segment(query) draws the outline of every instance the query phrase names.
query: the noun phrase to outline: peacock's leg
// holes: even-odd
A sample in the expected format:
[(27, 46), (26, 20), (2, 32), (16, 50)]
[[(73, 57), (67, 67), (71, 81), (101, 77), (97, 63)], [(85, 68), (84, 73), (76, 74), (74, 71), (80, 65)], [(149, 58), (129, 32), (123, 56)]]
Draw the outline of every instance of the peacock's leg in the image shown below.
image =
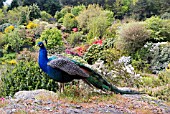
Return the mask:
[(59, 92), (62, 93), (64, 92), (64, 88), (65, 84), (64, 83), (60, 83), (58, 84), (59, 86)]

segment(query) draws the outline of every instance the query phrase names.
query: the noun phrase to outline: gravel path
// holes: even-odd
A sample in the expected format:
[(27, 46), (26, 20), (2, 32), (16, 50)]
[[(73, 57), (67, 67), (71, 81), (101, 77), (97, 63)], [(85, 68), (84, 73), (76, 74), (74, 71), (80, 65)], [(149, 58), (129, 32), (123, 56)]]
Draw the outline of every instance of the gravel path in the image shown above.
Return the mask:
[(158, 114), (170, 114), (170, 107), (165, 104), (161, 101), (150, 97), (146, 95), (117, 95), (117, 100), (115, 101), (97, 102), (93, 101), (88, 103), (76, 103), (64, 100), (65, 99), (58, 99), (58, 95), (56, 93), (45, 90), (37, 90), (33, 91), (24, 91), (16, 93), (14, 98), (10, 98), (2, 99), (1, 97), (0, 106), (0, 114), (16, 114), (14, 113), (21, 114), (72, 114), (107, 114)]

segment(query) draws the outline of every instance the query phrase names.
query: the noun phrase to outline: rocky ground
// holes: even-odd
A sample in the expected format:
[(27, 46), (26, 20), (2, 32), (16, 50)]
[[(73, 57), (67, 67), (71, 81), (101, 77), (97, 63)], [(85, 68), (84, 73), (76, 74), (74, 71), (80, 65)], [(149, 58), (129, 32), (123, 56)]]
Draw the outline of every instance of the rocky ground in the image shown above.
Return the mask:
[(109, 100), (101, 101), (97, 99), (101, 99), (97, 96), (90, 98), (89, 102), (79, 102), (69, 101), (63, 98), (62, 99), (58, 97), (58, 94), (45, 90), (36, 90), (34, 91), (21, 91), (16, 93), (14, 97), (15, 98), (1, 98), (0, 101), (0, 114), (52, 114), (102, 114), (152, 114), (170, 114), (170, 106), (162, 101), (148, 96), (149, 95), (115, 95), (115, 98)]

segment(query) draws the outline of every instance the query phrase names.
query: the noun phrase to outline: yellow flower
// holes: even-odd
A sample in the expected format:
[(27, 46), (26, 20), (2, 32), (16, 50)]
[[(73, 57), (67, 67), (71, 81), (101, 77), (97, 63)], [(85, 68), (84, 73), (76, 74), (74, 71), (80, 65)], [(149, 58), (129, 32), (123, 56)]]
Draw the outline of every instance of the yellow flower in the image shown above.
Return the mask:
[(17, 62), (16, 60), (12, 60), (8, 62), (8, 63), (13, 65), (18, 63)]
[(5, 28), (5, 33), (7, 33), (14, 30), (14, 26), (11, 25)]
[(29, 22), (27, 26), (26, 25), (27, 29), (32, 29), (37, 27), (38, 25), (32, 22)]

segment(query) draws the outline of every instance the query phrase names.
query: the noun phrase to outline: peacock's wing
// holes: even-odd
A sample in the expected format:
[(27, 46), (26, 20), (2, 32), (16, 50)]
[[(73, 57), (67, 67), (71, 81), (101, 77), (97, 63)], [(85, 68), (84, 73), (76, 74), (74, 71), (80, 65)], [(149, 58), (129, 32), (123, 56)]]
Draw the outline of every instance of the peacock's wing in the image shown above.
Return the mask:
[(73, 62), (68, 59), (64, 58), (58, 58), (53, 60), (52, 60), (48, 62), (48, 65), (52, 67), (53, 68), (57, 68), (61, 70), (62, 70), (70, 75), (78, 75), (82, 77), (89, 77), (89, 75), (85, 72), (77, 65)]

